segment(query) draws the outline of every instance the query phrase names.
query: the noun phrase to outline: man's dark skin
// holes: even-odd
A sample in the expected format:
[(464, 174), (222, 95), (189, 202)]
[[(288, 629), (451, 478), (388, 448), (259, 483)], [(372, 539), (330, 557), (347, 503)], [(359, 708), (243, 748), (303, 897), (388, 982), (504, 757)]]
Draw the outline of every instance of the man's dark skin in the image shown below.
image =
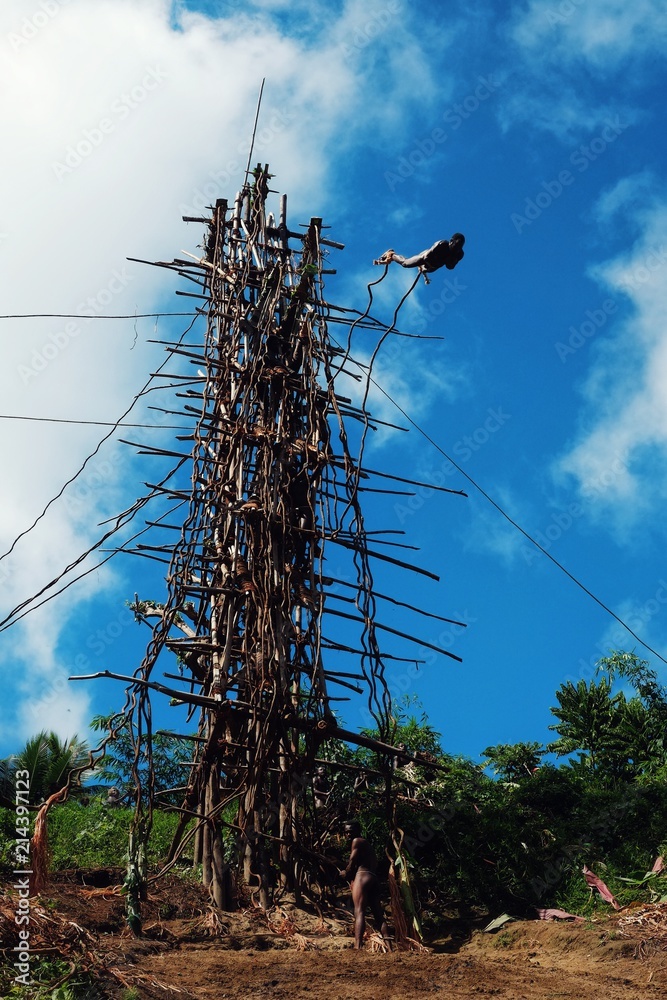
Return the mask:
[(377, 868), (377, 859), (372, 847), (362, 835), (360, 824), (355, 821), (345, 824), (345, 830), (351, 841), (351, 852), (346, 870), (340, 872), (341, 876), (350, 882), (355, 916), (355, 949), (361, 949), (365, 930), (365, 911), (368, 906), (371, 910), (376, 925), (384, 939), (388, 940), (388, 931), (380, 900), (380, 887), (376, 872)]
[(449, 241), (440, 241), (418, 254), (408, 258), (395, 253), (392, 249), (388, 250), (373, 263), (388, 265), (395, 261), (405, 268), (418, 267), (428, 284), (427, 275), (442, 267), (452, 270), (464, 256), (463, 247), (466, 238), (460, 233), (454, 233)]
[(315, 808), (320, 810), (326, 807), (331, 790), (331, 786), (326, 775), (326, 771), (324, 767), (318, 767), (312, 780)]

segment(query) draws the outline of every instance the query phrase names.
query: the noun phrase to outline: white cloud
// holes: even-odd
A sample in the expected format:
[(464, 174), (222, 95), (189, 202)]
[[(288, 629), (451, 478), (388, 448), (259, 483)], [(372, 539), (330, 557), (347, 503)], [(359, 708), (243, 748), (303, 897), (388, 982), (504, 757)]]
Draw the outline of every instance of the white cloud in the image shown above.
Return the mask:
[(643, 57), (654, 50), (662, 53), (667, 36), (667, 12), (661, 0), (635, 0), (630, 5), (624, 0), (530, 0), (526, 11), (516, 16), (511, 29), (512, 38), (525, 50), (556, 63), (567, 61), (581, 61), (601, 72), (615, 70), (620, 62), (636, 54)]
[[(471, 522), (466, 529), (464, 544), (466, 550), (477, 553), (488, 553), (499, 558), (507, 566), (513, 565), (521, 554), (529, 566), (534, 558), (541, 558), (538, 550), (499, 511), (489, 506), (486, 500), (477, 497), (473, 489), (469, 502)], [(520, 504), (517, 499), (507, 487), (495, 486), (494, 495), (501, 508), (519, 524), (525, 523), (526, 519), (519, 511)]]
[[(361, 377), (359, 381), (343, 374), (336, 379), (336, 391), (352, 399), (354, 406), (361, 407), (365, 399), (365, 406), (370, 415), (370, 425), (377, 419), (409, 430), (413, 436), (418, 433), (400, 410), (418, 423), (428, 412), (454, 402), (466, 380), (460, 369), (426, 344), (389, 335), (374, 361), (369, 385), (367, 376), (373, 350), (355, 349), (345, 367), (353, 374)], [(371, 447), (386, 447), (402, 432), (378, 424), (378, 429), (367, 436), (367, 445)]]
[[(289, 191), (292, 227), (312, 214), (324, 214), (336, 195), (328, 192), (337, 154), (367, 143), (368, 128), (388, 129), (409, 108), (433, 94), (435, 85), (403, 4), (347, 2), (341, 13), (303, 4), (216, 5), (216, 19), (161, 0), (45, 0), (30, 8), (21, 0), (5, 0), (0, 13), (0, 88), (8, 97), (1, 110), (6, 154), (3, 181), (6, 196), (0, 217), (0, 264), (3, 269), (3, 313), (80, 312), (82, 304), (97, 313), (153, 312), (175, 286), (161, 271), (125, 261), (127, 256), (164, 260), (195, 249), (203, 227), (184, 227), (179, 214), (201, 214), (216, 196), (231, 197), (242, 183), (260, 81), (267, 76), (254, 157), (270, 163), (279, 189)], [(164, 355), (145, 341), (154, 334), (151, 320), (135, 324), (58, 320), (0, 321), (2, 409), (6, 414), (116, 420)], [(93, 448), (105, 430), (0, 421), (0, 448), (7, 473), (0, 502), (0, 553), (26, 527)], [(0, 567), (2, 614), (50, 580), (100, 533), (96, 522), (124, 503), (119, 488), (131, 460), (107, 445), (87, 474), (106, 462), (114, 465), (81, 508), (62, 500)], [(3, 633), (0, 660), (4, 677), (20, 678), (19, 697), (33, 681), (69, 673), (60, 646), (65, 627), (75, 619), (78, 604), (112, 585), (116, 577), (104, 572), (90, 579), (81, 595), (27, 620), (31, 624)], [(78, 693), (39, 699), (39, 719), (28, 709), (18, 709), (22, 727), (63, 715), (66, 700), (74, 729), (80, 730), (88, 696)], [(399, 23), (404, 57), (420, 85), (411, 89), (393, 45)], [(281, 17), (306, 18), (304, 30), (286, 35)], [(359, 31), (367, 31), (369, 44), (359, 45)]]
[(17, 746), (21, 745), (37, 732), (44, 730), (56, 732), (63, 739), (76, 735), (85, 740), (88, 736), (88, 727), (91, 715), (91, 700), (89, 692), (81, 685), (75, 688), (67, 682), (67, 672), (58, 666), (51, 670), (47, 685), (39, 688), (43, 693), (36, 699), (34, 692), (34, 678), (30, 678), (26, 684), (19, 686), (19, 692), (23, 697), (19, 705), (17, 714), (12, 720), (12, 727)]
[[(528, 123), (534, 129), (552, 134), (561, 141), (570, 141), (587, 133), (593, 133), (618, 116), (627, 124), (634, 124), (647, 114), (641, 103), (635, 96), (639, 87), (654, 73), (655, 54), (663, 52), (667, 35), (667, 12), (661, 0), (643, 0), (630, 4), (622, 0), (530, 0), (527, 6), (517, 10), (507, 23), (508, 40), (515, 45), (516, 59), (514, 89), (499, 100), (499, 122), (505, 130), (518, 123)], [(615, 97), (611, 100), (602, 99), (598, 84), (617, 73), (624, 73), (623, 88), (607, 88)]]
[(628, 102), (619, 107), (618, 103), (599, 102), (598, 98), (578, 92), (576, 88), (563, 84), (560, 79), (551, 79), (546, 72), (540, 79), (540, 86), (536, 88), (533, 83), (500, 100), (498, 114), (499, 124), (505, 133), (516, 124), (529, 123), (532, 130), (553, 134), (559, 141), (571, 143), (583, 136), (593, 136), (611, 123), (625, 127), (635, 124), (642, 115), (641, 111), (631, 107)]
[[(584, 404), (580, 432), (565, 455), (557, 462), (556, 473), (573, 477), (584, 498), (594, 482), (606, 482), (595, 509), (606, 516), (614, 511), (616, 527), (635, 524), (664, 499), (667, 489), (667, 261), (667, 198), (655, 195), (638, 210), (632, 198), (631, 223), (641, 234), (630, 248), (591, 271), (617, 302), (631, 301), (632, 314), (619, 322), (596, 342), (591, 369), (583, 390)], [(605, 195), (597, 210), (613, 217), (620, 211), (619, 192), (629, 196), (631, 187), (627, 180)], [(638, 198), (646, 188), (646, 175), (639, 175), (634, 192)]]
[(623, 178), (614, 183), (611, 187), (601, 193), (593, 209), (593, 214), (596, 222), (609, 229), (619, 224), (625, 225), (632, 222), (637, 227), (648, 198), (649, 202), (659, 182), (650, 170), (645, 170), (638, 174)]

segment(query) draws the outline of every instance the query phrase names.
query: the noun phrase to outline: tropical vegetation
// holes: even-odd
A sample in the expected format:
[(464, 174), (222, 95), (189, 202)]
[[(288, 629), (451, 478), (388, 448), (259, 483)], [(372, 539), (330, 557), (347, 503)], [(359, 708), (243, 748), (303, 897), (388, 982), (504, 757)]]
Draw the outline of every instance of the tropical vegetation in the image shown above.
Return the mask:
[[(481, 764), (446, 752), (426, 716), (414, 714), (414, 705), (396, 707), (392, 744), (403, 748), (392, 761), (376, 757), (374, 751), (331, 740), (319, 750), (329, 787), (326, 805), (316, 819), (332, 845), (344, 851), (339, 818), (357, 817), (382, 858), (399, 848), (410, 868), (423, 923), (434, 928), (446, 913), (470, 914), (509, 911), (516, 915), (550, 905), (585, 914), (604, 904), (590, 892), (581, 872), (585, 864), (605, 881), (620, 902), (667, 897), (667, 880), (654, 862), (667, 848), (667, 693), (653, 670), (633, 653), (616, 652), (601, 660), (593, 680), (567, 681), (554, 693), (552, 741), (545, 746), (532, 741), (486, 747)], [(48, 816), (52, 867), (125, 865), (132, 808), (134, 749), (133, 735), (120, 729), (93, 780), (118, 786), (127, 804), (111, 810), (102, 791), (90, 796), (86, 805), (76, 796)], [(182, 783), (190, 743), (166, 735), (153, 747), (156, 772), (154, 821), (148, 860), (155, 865), (166, 856), (179, 814), (169, 810), (170, 796), (157, 794)], [(39, 734), (4, 765), (6, 799), (12, 771), (18, 765), (35, 768), (30, 801), (36, 805), (81, 761), (85, 746), (70, 740), (66, 762), (63, 746), (47, 734)], [(0, 808), (0, 866), (11, 869), (12, 813)], [(304, 808), (312, 810), (311, 784), (304, 783)], [(390, 797), (384, 791), (388, 769), (393, 777)], [(231, 830), (225, 852), (230, 858), (235, 844)], [(109, 717), (94, 721), (97, 729), (109, 728)], [(193, 857), (186, 852), (182, 863), (192, 865)]]

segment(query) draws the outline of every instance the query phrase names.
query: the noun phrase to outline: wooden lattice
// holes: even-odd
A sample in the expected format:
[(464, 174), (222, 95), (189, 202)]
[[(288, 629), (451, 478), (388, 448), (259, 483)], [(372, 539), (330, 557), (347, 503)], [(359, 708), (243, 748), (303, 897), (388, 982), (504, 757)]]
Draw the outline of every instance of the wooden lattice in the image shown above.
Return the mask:
[[(349, 352), (328, 335), (331, 322), (388, 332), (377, 320), (328, 305), (323, 294), (326, 254), (343, 246), (323, 237), (322, 219), (313, 218), (302, 234), (289, 231), (284, 195), (277, 220), (266, 208), (271, 174), (258, 164), (232, 205), (218, 199), (210, 218), (197, 220), (207, 225), (203, 256), (160, 263), (200, 286), (194, 294), (207, 321), (204, 347), (185, 346), (183, 341), (166, 346), (178, 360), (192, 365), (192, 377), (182, 376), (182, 415), (195, 418), (191, 453), (144, 448), (142, 452), (167, 455), (192, 466), (191, 490), (163, 481), (161, 491), (188, 506), (176, 542), (152, 548), (168, 561), (168, 600), (162, 605), (136, 600), (135, 615), (153, 623), (153, 635), (130, 696), (136, 730), (150, 729), (149, 690), (171, 693), (200, 715), (172, 858), (180, 848), (186, 827), (195, 819), (195, 860), (204, 863), (204, 878), (218, 907), (231, 906), (234, 876), (242, 876), (267, 907), (277, 871), (283, 886), (298, 892), (309, 883), (317, 857), (314, 838), (316, 813), (312, 782), (318, 748), (332, 734), (386, 754), (388, 783), (396, 752), (391, 745), (391, 705), (377, 633), (382, 629), (416, 642), (412, 637), (378, 622), (371, 561), (376, 558), (437, 578), (369, 545), (358, 497), (373, 474), (361, 467), (361, 453), (353, 456), (344, 421), (359, 420), (361, 449), (372, 418), (336, 390), (341, 372), (351, 374)], [(332, 711), (331, 685), (365, 693), (380, 739), (372, 739), (340, 729)], [(158, 657), (164, 648), (178, 654), (181, 673), (166, 676), (189, 683), (171, 690), (151, 677)], [(351, 570), (347, 580), (328, 576), (324, 550), (335, 544), (347, 553)], [(235, 831), (239, 848), (236, 872), (223, 858), (223, 827)], [(326, 666), (325, 655), (352, 655), (357, 663), (351, 672)], [(151, 788), (138, 793), (138, 816), (152, 800)], [(358, 638), (351, 647), (347, 629), (356, 626)], [(324, 617), (335, 626), (325, 638)]]

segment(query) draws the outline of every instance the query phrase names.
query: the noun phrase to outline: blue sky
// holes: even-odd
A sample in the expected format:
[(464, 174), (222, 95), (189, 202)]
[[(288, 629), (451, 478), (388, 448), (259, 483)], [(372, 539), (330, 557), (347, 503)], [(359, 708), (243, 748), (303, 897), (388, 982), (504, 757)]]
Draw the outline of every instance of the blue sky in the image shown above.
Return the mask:
[[(327, 293), (332, 302), (365, 310), (373, 258), (389, 247), (410, 255), (459, 230), (466, 234), (466, 256), (454, 272), (438, 273), (409, 297), (400, 315), (400, 329), (441, 340), (390, 339), (379, 356), (374, 378), (426, 434), (377, 432), (366, 450), (370, 467), (468, 492), (468, 498), (424, 491), (367, 505), (367, 528), (404, 530), (415, 561), (442, 577), (438, 585), (376, 567), (378, 589), (443, 616), (467, 622), (466, 630), (381, 607), (377, 618), (462, 656), (462, 665), (393, 640), (386, 651), (429, 660), (418, 671), (397, 663), (386, 668), (393, 694), (418, 697), (448, 751), (477, 757), (489, 743), (547, 739), (555, 690), (567, 679), (590, 678), (595, 661), (612, 648), (637, 649), (667, 682), (667, 668), (503, 517), (467, 476), (578, 580), (658, 653), (667, 658), (667, 571), (663, 509), (667, 485), (667, 154), (664, 125), (666, 12), (659, 0), (565, 0), (561, 2), (412, 4), (397, 0), (321, 4), (97, 0), (5, 0), (0, 17), (3, 134), (9, 151), (0, 219), (2, 313), (128, 314), (188, 309), (167, 272), (127, 262), (127, 256), (158, 260), (197, 250), (203, 228), (179, 221), (219, 197), (232, 197), (242, 178), (259, 86), (266, 79), (255, 157), (271, 164), (277, 189), (287, 192), (291, 225), (320, 215), (346, 251), (332, 251)], [(115, 422), (165, 357), (150, 340), (178, 334), (184, 321), (129, 320), (0, 320), (3, 482), (0, 498), (0, 539), (4, 553), (95, 448), (107, 427), (6, 419), (12, 416)], [(109, 681), (70, 684), (67, 675), (108, 669), (131, 674), (149, 637), (126, 610), (127, 599), (164, 596), (159, 565), (114, 558), (48, 603), (0, 633), (0, 756), (43, 726), (86, 736), (89, 717), (122, 705), (122, 686)], [(146, 405), (169, 405), (150, 396), (139, 401), (128, 419), (151, 427), (116, 432), (39, 523), (0, 564), (2, 617), (51, 581), (100, 535), (99, 522), (134, 503), (158, 467), (118, 443), (118, 438), (169, 442), (164, 416)], [(374, 314), (389, 320), (412, 276), (395, 266), (377, 292)], [(386, 397), (372, 388), (371, 407), (382, 419), (405, 423)], [(366, 724), (359, 704), (340, 707), (351, 729)], [(374, 351), (373, 335), (360, 333), (354, 349), (362, 362)], [(159, 723), (179, 728), (184, 721), (155, 701)]]

